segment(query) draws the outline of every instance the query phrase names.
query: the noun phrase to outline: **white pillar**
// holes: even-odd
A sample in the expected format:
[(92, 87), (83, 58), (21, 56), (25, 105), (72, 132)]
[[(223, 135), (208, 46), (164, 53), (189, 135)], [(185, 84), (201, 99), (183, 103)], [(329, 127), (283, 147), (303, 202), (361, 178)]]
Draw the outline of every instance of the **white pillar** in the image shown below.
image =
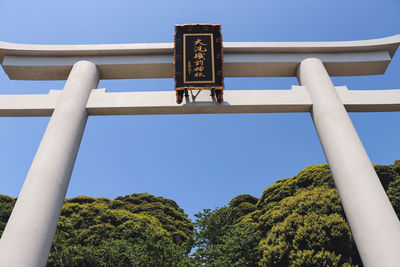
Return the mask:
[(0, 267), (41, 267), (46, 265), (61, 210), (85, 126), (87, 119), (86, 103), (92, 89), (97, 88), (99, 80), (99, 72), (93, 63), (86, 61), (79, 61), (74, 65), (68, 78), (61, 96), (55, 108), (18, 198), (0, 241)]
[(361, 258), (365, 267), (400, 267), (400, 223), (372, 165), (368, 156), (327, 72), (319, 59), (309, 58), (301, 63), (298, 70), (298, 77), (301, 85), (306, 86), (313, 103), (311, 114), (323, 149), (341, 199), (342, 204)]

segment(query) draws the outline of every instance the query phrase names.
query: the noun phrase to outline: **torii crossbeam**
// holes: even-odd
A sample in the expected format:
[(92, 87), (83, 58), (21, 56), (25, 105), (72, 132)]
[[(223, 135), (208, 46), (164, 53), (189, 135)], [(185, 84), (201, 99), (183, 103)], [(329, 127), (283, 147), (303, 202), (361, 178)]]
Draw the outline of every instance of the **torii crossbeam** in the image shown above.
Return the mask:
[(175, 91), (108, 93), (104, 89), (96, 89), (100, 79), (173, 78), (173, 44), (57, 45), (29, 45), (0, 42), (0, 62), (10, 79), (21, 80), (67, 80), (63, 90), (51, 90), (48, 94), (26, 95), (0, 95), (0, 116), (52, 116), (0, 241), (0, 266), (14, 267), (27, 266), (45, 266), (54, 236), (59, 216), (88, 116), (93, 115), (189, 114), (200, 113), (260, 113), (283, 112), (310, 112), (330, 168), (364, 266), (400, 266), (400, 223), (383, 189), (347, 112), (365, 112), (400, 111), (400, 90), (348, 90), (346, 86), (335, 87), (329, 76), (375, 75), (384, 73), (400, 43), (400, 34), (382, 39), (340, 42), (238, 43), (224, 43), (225, 77), (282, 77), (297, 76), (301, 85), (287, 90), (225, 90), (225, 102), (220, 104), (208, 96), (205, 91), (189, 96), (179, 105), (175, 104)]

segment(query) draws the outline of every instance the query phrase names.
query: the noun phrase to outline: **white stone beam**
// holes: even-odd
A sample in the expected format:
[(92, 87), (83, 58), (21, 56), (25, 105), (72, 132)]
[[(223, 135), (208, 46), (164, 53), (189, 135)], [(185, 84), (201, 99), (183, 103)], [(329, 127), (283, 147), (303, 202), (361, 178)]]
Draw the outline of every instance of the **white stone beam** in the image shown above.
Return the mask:
[(55, 107), (56, 102), (62, 90), (51, 90), (49, 94), (20, 95), (0, 95), (0, 117), (24, 117), (47, 116), (51, 116)]
[[(312, 105), (308, 92), (304, 86), (293, 86), (291, 90), (224, 90), (224, 103), (220, 104), (212, 99), (208, 90), (202, 91), (195, 99), (191, 95), (179, 105), (175, 103), (175, 91), (143, 92), (134, 92), (108, 93), (104, 91), (93, 91), (89, 99), (87, 106), (89, 115), (132, 115), (155, 114), (197, 114), (220, 113), (277, 113), (300, 112), (310, 112)], [(400, 90), (348, 90), (346, 86), (341, 86), (336, 89), (345, 107), (348, 112), (373, 112), (400, 111)]]
[(311, 105), (311, 101), (305, 89), (294, 85), (292, 90), (224, 90), (224, 103), (220, 104), (210, 96), (210, 90), (194, 91), (189, 91), (189, 98), (184, 97), (182, 104), (176, 104), (175, 99), (175, 91), (141, 92), (132, 92), (110, 93), (98, 91), (92, 93), (87, 105), (89, 115), (130, 115), (153, 114), (197, 114), (220, 113), (253, 113), (298, 112), (306, 112), (310, 110)]
[[(96, 64), (100, 70), (102, 79), (129, 79), (152, 78), (173, 78), (173, 71), (174, 67), (172, 55), (159, 55), (103, 56), (69, 57), (49, 57), (5, 56), (2, 66), (10, 79), (19, 80), (65, 80), (74, 63), (80, 60), (87, 60)], [(224, 77), (296, 77), (296, 70), (299, 63), (303, 60), (310, 57), (317, 57), (322, 59), (331, 76), (364, 75), (372, 75), (383, 74), (390, 62), (391, 58), (388, 51), (374, 51), (370, 52), (344, 53), (230, 53), (224, 53)]]
[[(0, 42), (0, 60), (5, 71), (11, 79), (22, 80), (65, 80), (74, 63), (78, 60), (89, 60), (97, 65), (101, 73), (101, 79), (161, 78), (173, 77), (173, 44), (169, 43), (151, 44), (72, 45), (29, 45)], [(317, 57), (323, 61), (328, 73), (332, 76), (363, 75), (370, 75), (383, 74), (390, 62), (400, 42), (400, 34), (391, 37), (361, 41), (327, 42), (224, 42), (225, 77), (259, 77), (296, 76), (296, 70), (299, 63), (306, 58)]]
[[(86, 107), (89, 115), (133, 115), (156, 114), (199, 114), (222, 113), (276, 113), (299, 112), (310, 112), (312, 104), (308, 93), (304, 86), (293, 86), (291, 90), (224, 90), (225, 103), (220, 104), (212, 99), (208, 90), (202, 91), (196, 96), (189, 95), (188, 99), (184, 98), (183, 104), (175, 104), (175, 91), (137, 92), (107, 92), (103, 89), (97, 89), (92, 91)], [(377, 112), (400, 111), (400, 90), (348, 90), (346, 86), (334, 87), (348, 112)], [(61, 91), (52, 89), (49, 94), (23, 95), (0, 95), (0, 117), (51, 116)], [(193, 91), (194, 95), (199, 91)]]
[(347, 112), (381, 112), (400, 111), (400, 89), (382, 90), (350, 90), (345, 86), (337, 86), (335, 88)]
[[(224, 42), (224, 52), (229, 53), (336, 53), (359, 52), (382, 51), (389, 51), (390, 55), (393, 56), (400, 42), (400, 34), (383, 38), (353, 41), (323, 42)], [(45, 45), (23, 44), (4, 42), (0, 41), (0, 63), (6, 55), (27, 56), (79, 56), (103, 56), (130, 55), (169, 54), (173, 54), (173, 43), (143, 43), (121, 44), (103, 44), (81, 45)]]

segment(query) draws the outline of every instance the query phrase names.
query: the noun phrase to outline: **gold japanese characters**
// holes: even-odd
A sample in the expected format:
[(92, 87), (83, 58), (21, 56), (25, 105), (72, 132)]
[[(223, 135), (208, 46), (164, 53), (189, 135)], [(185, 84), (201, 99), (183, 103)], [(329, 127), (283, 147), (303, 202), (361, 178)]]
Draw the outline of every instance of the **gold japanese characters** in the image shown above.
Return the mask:
[(174, 59), (175, 69), (174, 73), (175, 81), (175, 86), (178, 105), (182, 102), (184, 94), (189, 90), (201, 90), (206, 89), (211, 90), (211, 96), (216, 98), (217, 102), (222, 103), (223, 99), (224, 80), (223, 73), (223, 58), (222, 41), (220, 25), (212, 25), (197, 24), (193, 25), (175, 25)]

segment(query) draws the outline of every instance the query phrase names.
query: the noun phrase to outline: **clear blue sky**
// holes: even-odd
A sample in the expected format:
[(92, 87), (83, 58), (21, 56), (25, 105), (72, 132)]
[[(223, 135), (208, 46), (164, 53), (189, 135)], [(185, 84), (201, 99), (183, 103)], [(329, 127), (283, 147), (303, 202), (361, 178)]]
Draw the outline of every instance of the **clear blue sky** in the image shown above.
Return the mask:
[[(259, 197), (264, 189), (279, 179), (293, 176), (308, 165), (326, 163), (322, 150), (309, 114), (293, 114), (176, 115), (142, 116), (102, 116), (89, 118), (67, 195), (71, 197), (82, 195), (113, 198), (122, 195), (144, 192), (173, 199), (191, 216), (205, 208), (226, 205), (235, 195), (247, 193)], [(174, 24), (195, 23), (221, 23), (224, 41), (337, 41), (370, 39), (400, 34), (400, 2), (396, 0), (326, 0), (240, 1), (230, 0), (176, 1), (44, 0), (38, 1), (0, 0), (0, 40), (8, 42), (43, 44), (142, 43), (173, 42)], [(0, 118), (0, 193), (17, 197), (48, 122), (49, 118)], [(400, 157), (400, 112), (388, 113), (352, 113), (351, 118), (372, 161), (378, 164), (390, 164)], [(351, 89), (400, 89), (400, 50), (395, 56), (385, 75), (378, 76), (333, 78), (335, 85), (346, 85)], [(46, 93), (51, 89), (62, 89), (64, 81), (11, 81), (0, 68), (0, 94)], [(101, 81), (99, 87), (106, 87), (108, 91), (173, 90), (173, 79), (115, 80)], [(225, 80), (226, 89), (288, 89), (298, 81), (293, 78), (230, 78)]]

